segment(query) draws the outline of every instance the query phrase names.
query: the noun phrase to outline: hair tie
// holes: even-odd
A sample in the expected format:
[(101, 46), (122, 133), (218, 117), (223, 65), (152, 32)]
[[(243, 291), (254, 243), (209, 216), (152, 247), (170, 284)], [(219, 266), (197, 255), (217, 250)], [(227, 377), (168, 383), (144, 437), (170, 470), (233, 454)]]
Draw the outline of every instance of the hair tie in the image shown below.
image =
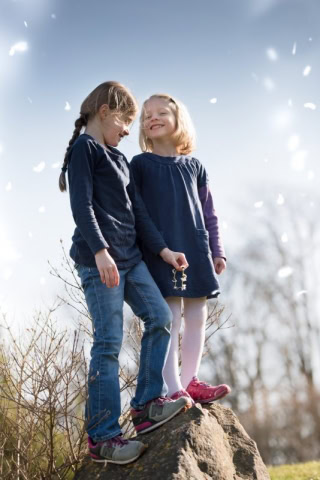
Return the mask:
[(62, 169), (61, 167), (62, 172), (66, 173), (67, 171), (67, 164), (66, 166), (62, 166)]

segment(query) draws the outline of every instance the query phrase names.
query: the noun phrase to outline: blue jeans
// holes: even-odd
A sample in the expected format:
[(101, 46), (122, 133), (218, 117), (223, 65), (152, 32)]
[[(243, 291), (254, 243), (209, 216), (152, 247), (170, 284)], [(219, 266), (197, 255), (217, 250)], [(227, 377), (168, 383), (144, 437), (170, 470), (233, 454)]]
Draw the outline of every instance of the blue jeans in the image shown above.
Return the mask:
[(128, 269), (119, 270), (120, 278), (119, 287), (109, 288), (101, 282), (98, 268), (76, 265), (80, 277), (86, 300), (93, 323), (93, 342), (88, 382), (88, 399), (86, 407), (87, 433), (95, 442), (104, 441), (120, 434), (119, 418), (121, 411), (118, 358), (122, 343), (123, 335), (123, 305), (124, 301), (129, 304), (136, 316), (140, 317), (144, 324), (144, 331), (141, 343), (140, 363), (137, 386), (134, 398), (131, 401), (131, 406), (136, 409), (142, 408), (149, 401), (167, 393), (167, 388), (162, 373), (169, 347), (172, 316), (171, 312), (147, 268), (144, 262), (140, 261), (137, 265)]

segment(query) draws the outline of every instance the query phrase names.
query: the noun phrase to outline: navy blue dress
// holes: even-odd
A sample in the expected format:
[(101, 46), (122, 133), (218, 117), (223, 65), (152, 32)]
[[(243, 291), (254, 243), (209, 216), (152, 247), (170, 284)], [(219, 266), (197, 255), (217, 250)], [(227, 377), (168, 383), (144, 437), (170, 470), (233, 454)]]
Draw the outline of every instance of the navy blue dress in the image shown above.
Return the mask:
[[(148, 152), (135, 156), (130, 164), (136, 185), (148, 212), (156, 227), (163, 237), (169, 249), (184, 253), (189, 264), (185, 272), (187, 276), (186, 290), (174, 289), (172, 266), (163, 261), (161, 257), (152, 253), (142, 241), (141, 246), (144, 259), (163, 296), (175, 296), (193, 298), (205, 297), (212, 298), (219, 295), (219, 285), (215, 275), (213, 261), (209, 243), (209, 235), (205, 225), (205, 221), (201, 202), (199, 196), (199, 190), (208, 184), (207, 173), (199, 160), (189, 156), (166, 157)], [(181, 272), (177, 272), (178, 286), (180, 286)]]

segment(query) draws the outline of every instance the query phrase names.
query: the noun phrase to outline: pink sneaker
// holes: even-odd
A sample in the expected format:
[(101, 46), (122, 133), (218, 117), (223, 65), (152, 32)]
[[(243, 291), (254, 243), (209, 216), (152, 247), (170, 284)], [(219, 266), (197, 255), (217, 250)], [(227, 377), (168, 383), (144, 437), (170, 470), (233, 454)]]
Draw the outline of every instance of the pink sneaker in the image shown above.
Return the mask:
[(182, 389), (169, 396), (172, 400), (176, 400), (181, 397), (185, 397), (188, 399), (192, 406), (196, 403), (194, 401), (192, 398), (186, 390)]
[(195, 375), (192, 379), (187, 388), (187, 392), (192, 398), (196, 403), (206, 404), (222, 398), (231, 392), (231, 388), (227, 385), (223, 384), (216, 386), (212, 386), (207, 383), (199, 381), (199, 380)]

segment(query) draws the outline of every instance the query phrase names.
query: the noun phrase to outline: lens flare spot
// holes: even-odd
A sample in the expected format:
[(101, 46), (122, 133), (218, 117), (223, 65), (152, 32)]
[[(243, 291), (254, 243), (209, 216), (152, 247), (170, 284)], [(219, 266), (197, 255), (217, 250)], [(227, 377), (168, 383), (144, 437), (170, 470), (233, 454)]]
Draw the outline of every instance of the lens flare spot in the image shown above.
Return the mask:
[(304, 150), (298, 150), (293, 156), (291, 160), (291, 166), (293, 170), (298, 171), (302, 171), (305, 169), (305, 165), (308, 154), (308, 152)]
[(266, 50), (266, 54), (269, 60), (273, 61), (277, 61), (278, 59), (278, 54), (276, 50), (274, 48), (270, 47)]
[(311, 110), (316, 110), (316, 104), (315, 104), (311, 102), (306, 102), (305, 104), (304, 102), (304, 107)]
[(283, 266), (278, 270), (277, 274), (279, 278), (286, 278), (292, 275), (293, 273), (293, 268), (289, 266)]
[(310, 73), (312, 68), (310, 65), (308, 65), (304, 68), (303, 72), (303, 76), (309, 76)]
[(38, 165), (33, 167), (33, 171), (37, 173), (39, 173), (43, 171), (45, 167), (45, 162), (43, 161), (38, 164)]
[(23, 41), (21, 41), (11, 46), (11, 47), (9, 51), (9, 55), (11, 56), (15, 55), (16, 52), (24, 52), (28, 50), (28, 46), (27, 42)]

